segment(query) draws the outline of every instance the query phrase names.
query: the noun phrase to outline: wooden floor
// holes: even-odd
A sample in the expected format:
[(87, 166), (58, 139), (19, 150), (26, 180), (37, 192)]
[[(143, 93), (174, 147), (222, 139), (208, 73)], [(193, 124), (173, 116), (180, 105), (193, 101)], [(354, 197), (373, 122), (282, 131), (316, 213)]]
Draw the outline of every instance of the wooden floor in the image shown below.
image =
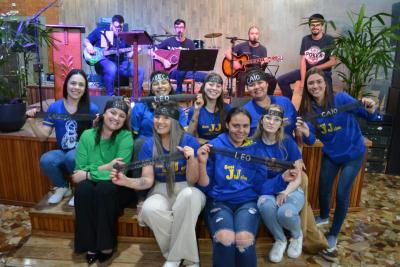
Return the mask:
[[(73, 239), (68, 238), (43, 237), (34, 235), (15, 253), (13, 257), (6, 262), (5, 266), (35, 266), (42, 267), (55, 266), (59, 267), (70, 266), (87, 266), (84, 255), (77, 255), (73, 253)], [(109, 266), (122, 267), (129, 266), (146, 267), (163, 266), (164, 260), (159, 250), (155, 240), (132, 240), (120, 240), (117, 251), (110, 262), (102, 265), (98, 264), (98, 266)], [(200, 241), (199, 248), (200, 252), (201, 266), (212, 266), (211, 261), (211, 241)], [(294, 260), (286, 258), (279, 264), (274, 264), (274, 266), (313, 266), (308, 255), (303, 255), (298, 259)], [(266, 252), (270, 250), (271, 244), (257, 244), (258, 260), (258, 266), (270, 266), (271, 262), (266, 262), (265, 258)], [(314, 266), (321, 266), (317, 264)]]

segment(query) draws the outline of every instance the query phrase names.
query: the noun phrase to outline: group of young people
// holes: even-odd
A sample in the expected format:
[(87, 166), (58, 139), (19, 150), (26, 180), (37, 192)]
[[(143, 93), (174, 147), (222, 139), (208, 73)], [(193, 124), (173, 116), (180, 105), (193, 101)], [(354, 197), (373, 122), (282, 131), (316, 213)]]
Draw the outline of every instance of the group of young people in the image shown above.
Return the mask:
[[(315, 219), (316, 224), (328, 224), (332, 188), (335, 177), (340, 172), (336, 198), (336, 206), (331, 227), (326, 236), (328, 246), (320, 253), (329, 260), (335, 256), (337, 240), (348, 209), (350, 190), (364, 159), (365, 145), (356, 117), (372, 120), (379, 119), (374, 100), (362, 98), (361, 104), (327, 117), (323, 113), (358, 101), (344, 92), (335, 93), (324, 69), (316, 67), (300, 71), (302, 79), (304, 71), (304, 91), (298, 113), (290, 100), (284, 96), (272, 96), (268, 94), (270, 78), (261, 68), (250, 68), (242, 77), (252, 100), (240, 108), (224, 103), (223, 78), (217, 73), (208, 73), (195, 100), (187, 115), (177, 104), (171, 101), (156, 103), (135, 103), (132, 108), (122, 98), (114, 98), (108, 101), (102, 111), (89, 101), (87, 75), (81, 70), (72, 70), (65, 79), (62, 98), (49, 106), (48, 113), (67, 115), (59, 120), (50, 115), (39, 125), (33, 120), (37, 109), (27, 110), (28, 122), (36, 136), (44, 140), (55, 130), (58, 148), (42, 155), (39, 165), (56, 186), (48, 200), (49, 204), (56, 204), (71, 193), (65, 173), (71, 175), (75, 190), (69, 204), (75, 207), (75, 253), (85, 253), (88, 264), (109, 261), (117, 247), (117, 220), (127, 205), (135, 201), (140, 203), (139, 221), (150, 227), (165, 259), (164, 267), (184, 266), (199, 266), (200, 261), (195, 229), (198, 218), (202, 211), (213, 242), (213, 266), (257, 266), (255, 242), (260, 223), (264, 222), (275, 241), (268, 257), (271, 262), (280, 262), (286, 250), (290, 259), (301, 256), (305, 234), (301, 227), (300, 213), (307, 203), (304, 190), (300, 185), (305, 168), (295, 135), (311, 146), (317, 138), (324, 144), (319, 187), (320, 214)], [(150, 75), (150, 96), (167, 96), (175, 93), (168, 73), (156, 71)], [(258, 157), (278, 159), (291, 163), (294, 168), (274, 169), (256, 159)], [(141, 169), (128, 173), (116, 167), (132, 162), (146, 162)], [(77, 119), (79, 114), (97, 116), (93, 121)], [(316, 24), (322, 22), (319, 17), (309, 22)], [(118, 28), (120, 23), (117, 17), (112, 26)], [(162, 161), (155, 159), (166, 156)]]

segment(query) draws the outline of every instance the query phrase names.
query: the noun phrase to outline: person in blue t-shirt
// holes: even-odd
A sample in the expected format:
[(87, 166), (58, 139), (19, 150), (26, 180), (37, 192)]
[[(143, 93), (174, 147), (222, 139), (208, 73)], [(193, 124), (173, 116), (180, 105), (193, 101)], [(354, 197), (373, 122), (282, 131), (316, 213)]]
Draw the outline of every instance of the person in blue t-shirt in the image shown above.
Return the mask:
[(194, 186), (198, 180), (198, 162), (196, 156), (196, 152), (199, 146), (196, 138), (189, 134), (185, 133), (178, 121), (180, 112), (176, 104), (172, 102), (163, 102), (155, 109), (154, 116), (153, 137), (146, 139), (139, 154), (139, 160), (147, 160), (162, 155), (170, 155), (179, 151), (183, 152), (184, 158), (178, 160), (166, 162), (155, 162), (153, 166), (143, 166), (140, 178), (131, 179), (120, 173), (113, 171), (112, 175), (114, 183), (138, 190), (148, 189), (154, 185), (143, 204), (141, 215), (142, 219), (153, 231), (157, 242), (166, 261), (165, 266), (179, 266), (182, 259), (189, 265), (199, 266), (199, 259), (195, 228), (199, 214), (204, 206), (206, 200), (204, 194)]
[[(153, 102), (149, 103), (136, 103), (132, 109), (131, 116), (131, 125), (135, 138), (152, 137), (153, 133), (153, 126), (154, 110), (156, 106), (156, 103)], [(151, 74), (150, 79), (150, 91), (149, 96), (165, 96), (174, 94), (170, 80), (167, 73), (160, 71), (156, 71)], [(183, 128), (187, 126), (187, 119), (185, 113), (183, 109), (179, 108), (180, 111), (179, 122)]]
[(252, 97), (252, 100), (247, 103), (244, 107), (250, 114), (252, 118), (252, 122), (251, 127), (250, 136), (253, 135), (257, 127), (258, 122), (265, 111), (271, 104), (277, 104), (281, 106), (284, 110), (285, 132), (288, 136), (293, 136), (293, 130), (295, 129), (295, 125), (297, 113), (295, 108), (292, 103), (288, 98), (280, 96), (268, 96), (268, 77), (266, 73), (260, 69), (254, 69), (246, 72), (246, 82), (250, 96)]
[[(54, 128), (59, 149), (46, 152), (41, 156), (40, 165), (46, 176), (50, 178), (55, 187), (55, 189), (48, 199), (48, 204), (55, 204), (61, 201), (63, 197), (69, 195), (68, 182), (64, 179), (63, 170), (69, 174), (73, 173), (75, 166), (75, 151), (80, 135), (84, 130), (92, 127), (92, 121), (76, 121), (72, 119), (65, 120), (55, 119), (50, 116), (46, 117), (40, 126), (36, 124), (33, 118), (38, 110), (35, 108), (27, 111), (26, 115), (31, 118), (26, 119), (35, 134), (40, 140), (46, 140), (51, 134)], [(87, 77), (84, 71), (79, 69), (73, 69), (68, 74), (65, 79), (63, 86), (63, 99), (58, 100), (51, 104), (47, 111), (51, 113), (66, 115), (81, 114), (94, 114), (98, 113), (98, 109), (96, 105), (90, 103)], [(73, 207), (73, 197), (69, 203)]]
[[(339, 182), (337, 186), (336, 201), (336, 206), (332, 224), (327, 237), (329, 249), (323, 251), (324, 257), (328, 259), (336, 254), (337, 237), (345, 218), (348, 208), (351, 189), (354, 181), (362, 165), (366, 149), (361, 131), (358, 123), (355, 117), (362, 117), (369, 120), (379, 120), (380, 116), (377, 112), (375, 102), (371, 99), (363, 97), (362, 102), (365, 107), (359, 107), (349, 111), (336, 113), (335, 115), (327, 117), (322, 116), (318, 118), (306, 123), (299, 117), (296, 123), (298, 131), (302, 133), (305, 143), (310, 145), (315, 142), (317, 136), (323, 144), (323, 154), (320, 171), (319, 194), (320, 214), (316, 219), (317, 224), (329, 224), (329, 219), (331, 192), (336, 176), (340, 170)], [(305, 89), (300, 107), (299, 114), (303, 115), (310, 114), (320, 114), (325, 111), (339, 108), (344, 105), (354, 103), (358, 101), (344, 92), (333, 93), (333, 90), (329, 86), (325, 75), (323, 71), (314, 67), (308, 71), (306, 77)]]
[[(109, 29), (99, 26), (92, 31), (84, 41), (85, 48), (89, 54), (95, 54), (95, 50), (94, 47), (103, 48), (109, 51), (116, 51), (118, 46), (121, 49), (129, 48), (129, 45), (124, 40), (120, 40), (116, 35), (123, 30), (124, 20), (123, 16), (119, 15), (114, 15), (111, 20), (110, 28)], [(116, 75), (120, 75), (126, 77), (133, 77), (134, 71), (134, 64), (128, 61), (132, 56), (132, 51), (124, 54), (122, 50), (119, 59), (119, 74), (117, 71), (118, 56), (113, 53), (112, 55), (106, 56), (94, 65), (97, 73), (102, 74), (107, 95), (114, 95), (114, 83)], [(141, 96), (142, 85), (144, 78), (144, 69), (138, 65), (138, 96), (134, 96), (134, 89), (132, 92), (132, 97), (137, 97)], [(113, 31), (113, 37), (110, 41), (106, 33), (108, 31)], [(106, 40), (106, 45), (102, 47), (101, 41), (102, 37)]]
[(197, 137), (201, 144), (216, 137), (223, 132), (225, 127), (224, 123), (226, 114), (232, 107), (228, 104), (224, 104), (223, 83), (222, 77), (216, 73), (209, 73), (206, 77), (200, 89), (201, 94), (199, 94), (194, 104), (189, 110), (188, 116), (189, 126), (187, 131)]
[[(266, 166), (248, 161), (246, 155), (255, 155), (258, 147), (248, 136), (251, 123), (251, 116), (244, 108), (236, 107), (229, 111), (225, 122), (227, 131), (203, 146), (198, 150), (199, 170), (199, 186), (208, 196), (205, 211), (205, 219), (212, 237), (213, 247), (213, 267), (226, 266), (257, 266), (257, 260), (255, 246), (255, 239), (260, 221), (260, 217), (257, 207), (258, 192), (262, 185), (270, 194), (280, 192), (286, 185), (285, 180), (293, 180), (293, 176), (289, 171), (270, 179), (266, 179), (268, 174)], [(209, 154), (213, 148), (225, 149), (242, 156), (232, 157), (223, 154)]]
[[(174, 28), (176, 36), (168, 38), (156, 46), (157, 49), (173, 50), (177, 49), (184, 50), (191, 50), (195, 49), (195, 45), (193, 41), (185, 36), (186, 28), (186, 22), (182, 19), (176, 19), (174, 22)], [(169, 73), (170, 78), (176, 80), (176, 93), (178, 94), (182, 93), (182, 86), (184, 79), (193, 79), (193, 74), (195, 81), (202, 83), (207, 73), (196, 71), (198, 72), (188, 71), (180, 71), (175, 69)], [(157, 56), (156, 58), (161, 61), (166, 69), (169, 69), (171, 66), (171, 62), (167, 61), (169, 60), (161, 57), (162, 56)]]
[[(288, 243), (283, 229), (288, 230), (292, 237), (286, 254), (291, 258), (298, 258), (302, 252), (303, 235), (301, 229), (301, 223), (299, 214), (304, 205), (305, 199), (303, 189), (299, 186), (301, 182), (301, 169), (302, 163), (300, 150), (294, 140), (284, 133), (283, 107), (272, 103), (260, 120), (255, 134), (253, 137), (257, 142), (261, 144), (258, 155), (283, 160), (294, 162), (298, 169), (298, 177), (277, 194), (266, 194), (262, 188), (258, 202), (258, 208), (265, 224), (273, 235), (275, 242), (269, 254), (269, 259), (276, 263), (281, 261)], [(268, 177), (274, 177), (280, 173), (272, 170), (268, 170), (269, 174)]]

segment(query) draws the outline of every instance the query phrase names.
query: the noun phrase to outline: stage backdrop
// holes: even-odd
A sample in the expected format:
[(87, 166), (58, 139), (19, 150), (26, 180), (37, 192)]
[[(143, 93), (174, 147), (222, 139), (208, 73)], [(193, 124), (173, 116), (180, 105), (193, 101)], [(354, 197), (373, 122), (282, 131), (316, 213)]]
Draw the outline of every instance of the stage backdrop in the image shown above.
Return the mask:
[[(307, 34), (309, 30), (307, 26), (298, 26), (313, 13), (321, 13), (329, 20), (334, 20), (340, 28), (346, 27), (347, 15), (348, 10), (358, 11), (361, 4), (365, 4), (367, 8), (367, 15), (383, 11), (390, 13), (392, 5), (399, 0), (386, 0), (382, 1), (370, 0), (361, 1), (355, 0), (338, 0), (334, 1), (312, 0), (144, 0), (65, 0), (59, 2), (53, 7), (44, 13), (47, 23), (56, 23), (57, 18), (59, 23), (86, 25), (86, 35), (93, 29), (99, 17), (106, 17), (115, 14), (122, 14), (129, 25), (129, 29), (144, 29), (151, 34), (163, 34), (167, 31), (173, 32), (173, 21), (177, 18), (181, 18), (187, 21), (187, 35), (192, 39), (204, 39), (206, 48), (211, 46), (211, 40), (203, 38), (205, 34), (213, 32), (222, 32), (223, 36), (215, 39), (215, 44), (220, 50), (215, 69), (220, 72), (223, 53), (230, 45), (225, 36), (234, 36), (246, 38), (249, 26), (258, 25), (261, 30), (261, 42), (267, 46), (269, 55), (284, 55), (284, 60), (280, 65), (278, 75), (298, 67), (300, 42), (303, 35)], [(19, 10), (21, 16), (30, 16), (52, 0), (1, 0), (0, 5), (0, 13), (11, 9)], [(147, 56), (141, 55), (140, 60), (147, 68), (147, 76), (150, 71)], [(84, 64), (85, 69), (89, 71), (88, 66)]]

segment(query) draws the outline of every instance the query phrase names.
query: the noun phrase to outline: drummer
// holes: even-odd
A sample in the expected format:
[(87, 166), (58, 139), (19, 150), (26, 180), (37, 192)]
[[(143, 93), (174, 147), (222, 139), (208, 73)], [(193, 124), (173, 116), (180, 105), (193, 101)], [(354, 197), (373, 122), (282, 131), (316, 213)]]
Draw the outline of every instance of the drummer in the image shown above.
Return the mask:
[[(177, 19), (174, 23), (174, 28), (176, 36), (171, 37), (166, 39), (155, 47), (158, 49), (174, 50), (176, 49), (187, 50), (191, 50), (195, 49), (195, 43), (190, 39), (185, 36), (186, 30), (186, 22), (181, 19)], [(193, 71), (179, 71), (175, 69), (169, 73), (170, 79), (175, 79), (177, 85), (175, 91), (176, 94), (182, 93), (182, 86), (184, 79), (193, 79)], [(195, 72), (194, 78), (196, 82), (203, 82), (205, 77), (207, 73), (201, 72)], [(158, 56), (158, 58), (161, 58), (163, 64), (166, 69), (169, 69), (171, 66), (171, 62), (164, 58)]]
[[(267, 48), (260, 44), (259, 39), (260, 35), (260, 31), (258, 27), (253, 25), (249, 28), (248, 33), (248, 41), (243, 42), (233, 47), (233, 52), (236, 56), (247, 55), (249, 56), (249, 59), (262, 58), (267, 57)], [(237, 85), (236, 94), (237, 97), (243, 97), (245, 90), (245, 77), (246, 75), (244, 71), (243, 72), (239, 72), (236, 78)], [(264, 69), (268, 62), (264, 61), (260, 64), (254, 64), (245, 66), (247, 69), (252, 68), (260, 67)], [(229, 60), (233, 59), (232, 58), (232, 50), (230, 47), (225, 53), (225, 57)], [(234, 61), (233, 66), (234, 70), (239, 69), (243, 66), (237, 61)]]

